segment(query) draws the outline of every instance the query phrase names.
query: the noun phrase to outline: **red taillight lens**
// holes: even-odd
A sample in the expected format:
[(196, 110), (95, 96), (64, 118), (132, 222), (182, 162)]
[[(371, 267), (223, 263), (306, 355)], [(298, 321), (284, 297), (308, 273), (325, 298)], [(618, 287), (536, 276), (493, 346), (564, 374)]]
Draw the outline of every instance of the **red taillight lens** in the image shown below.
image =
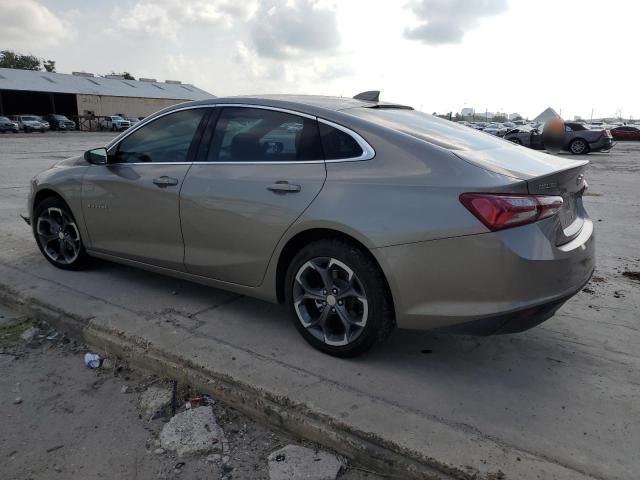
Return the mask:
[(464, 193), (460, 195), (460, 202), (488, 228), (493, 231), (531, 223), (556, 214), (562, 206), (564, 200), (559, 196), (543, 196), (508, 194), (470, 193)]

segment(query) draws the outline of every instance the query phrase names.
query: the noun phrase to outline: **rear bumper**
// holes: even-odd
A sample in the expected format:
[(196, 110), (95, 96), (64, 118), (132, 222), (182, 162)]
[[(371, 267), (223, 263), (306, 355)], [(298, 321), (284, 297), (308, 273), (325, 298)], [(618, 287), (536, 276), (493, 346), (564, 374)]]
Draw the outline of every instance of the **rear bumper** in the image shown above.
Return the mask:
[(542, 304), (524, 309), (504, 314), (493, 315), (485, 318), (441, 328), (440, 330), (450, 333), (480, 336), (487, 336), (497, 334), (506, 334), (523, 332), (536, 326), (551, 318), (564, 303), (581, 290), (588, 282), (591, 277), (590, 274), (586, 281), (573, 292), (568, 295), (558, 299), (546, 302)]
[(612, 138), (603, 137), (596, 142), (588, 144), (590, 151), (595, 151), (610, 150), (615, 145)]
[(579, 291), (591, 276), (595, 267), (595, 240), (592, 221), (586, 219), (581, 233), (567, 244), (560, 246), (549, 240), (553, 225), (545, 220), (533, 224), (497, 232), (380, 248), (372, 250), (386, 274), (392, 292), (398, 327), (416, 329), (433, 329), (467, 324), (465, 330), (475, 321), (484, 321), (486, 325), (476, 325), (471, 329), (493, 333), (501, 329), (508, 331), (522, 331), (547, 319), (569, 298)]

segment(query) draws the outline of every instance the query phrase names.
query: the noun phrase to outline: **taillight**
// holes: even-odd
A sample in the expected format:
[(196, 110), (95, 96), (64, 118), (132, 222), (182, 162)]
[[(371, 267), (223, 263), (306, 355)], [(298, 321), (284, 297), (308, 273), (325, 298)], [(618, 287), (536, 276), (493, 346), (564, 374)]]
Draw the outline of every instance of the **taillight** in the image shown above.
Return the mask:
[(610, 131), (605, 129), (604, 132), (604, 137), (611, 138), (612, 138), (612, 136), (610, 132)]
[(464, 193), (460, 195), (460, 202), (489, 229), (494, 231), (531, 223), (555, 215), (563, 205), (563, 199), (559, 196), (545, 196), (510, 194), (472, 193)]

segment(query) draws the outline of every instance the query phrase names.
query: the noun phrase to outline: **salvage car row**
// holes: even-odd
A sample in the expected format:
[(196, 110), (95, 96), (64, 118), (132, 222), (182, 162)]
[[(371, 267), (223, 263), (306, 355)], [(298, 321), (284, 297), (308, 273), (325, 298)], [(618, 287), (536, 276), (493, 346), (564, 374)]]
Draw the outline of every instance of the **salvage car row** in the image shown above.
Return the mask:
[[(49, 130), (71, 131), (77, 129), (76, 123), (64, 115), (56, 114), (49, 114), (44, 116), (28, 114), (22, 114), (20, 115), (0, 116), (0, 133), (5, 133), (10, 132), (17, 133), (22, 132), (26, 133), (37, 132), (43, 133)], [(108, 130), (118, 132), (125, 130), (141, 121), (145, 117), (132, 117), (121, 115), (111, 115), (107, 116), (94, 117), (97, 122), (96, 126), (98, 130)]]
[[(618, 125), (612, 128), (605, 125), (587, 124), (579, 122), (564, 122), (565, 134), (562, 149), (573, 154), (584, 154), (592, 152), (608, 151), (615, 145), (614, 140), (640, 140), (640, 128), (635, 125)], [(467, 126), (505, 139), (514, 143), (535, 149), (542, 150), (546, 148), (544, 142), (544, 134), (545, 124), (541, 122), (535, 123), (528, 123), (522, 120), (515, 122), (496, 123), (478, 122), (458, 122)]]

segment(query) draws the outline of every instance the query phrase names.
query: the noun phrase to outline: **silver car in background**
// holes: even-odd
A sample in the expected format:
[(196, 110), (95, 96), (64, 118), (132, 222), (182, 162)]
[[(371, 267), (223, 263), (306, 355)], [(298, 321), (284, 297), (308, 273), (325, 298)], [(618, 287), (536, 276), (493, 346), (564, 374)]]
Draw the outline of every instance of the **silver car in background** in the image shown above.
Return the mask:
[(120, 135), (106, 146), (62, 162), (32, 179), (29, 209), (34, 236), (46, 260), (63, 269), (81, 269), (91, 257), (111, 260), (287, 305), (296, 328), (310, 344), (328, 354), (345, 357), (359, 355), (389, 335), (393, 328), (440, 329), (481, 335), (523, 331), (547, 319), (588, 281), (594, 269), (594, 231), (583, 205), (585, 161), (573, 161), (518, 147), (505, 141), (400, 105), (380, 102), (376, 96), (366, 95), (354, 99), (306, 96), (229, 97), (182, 104), (158, 112)]

